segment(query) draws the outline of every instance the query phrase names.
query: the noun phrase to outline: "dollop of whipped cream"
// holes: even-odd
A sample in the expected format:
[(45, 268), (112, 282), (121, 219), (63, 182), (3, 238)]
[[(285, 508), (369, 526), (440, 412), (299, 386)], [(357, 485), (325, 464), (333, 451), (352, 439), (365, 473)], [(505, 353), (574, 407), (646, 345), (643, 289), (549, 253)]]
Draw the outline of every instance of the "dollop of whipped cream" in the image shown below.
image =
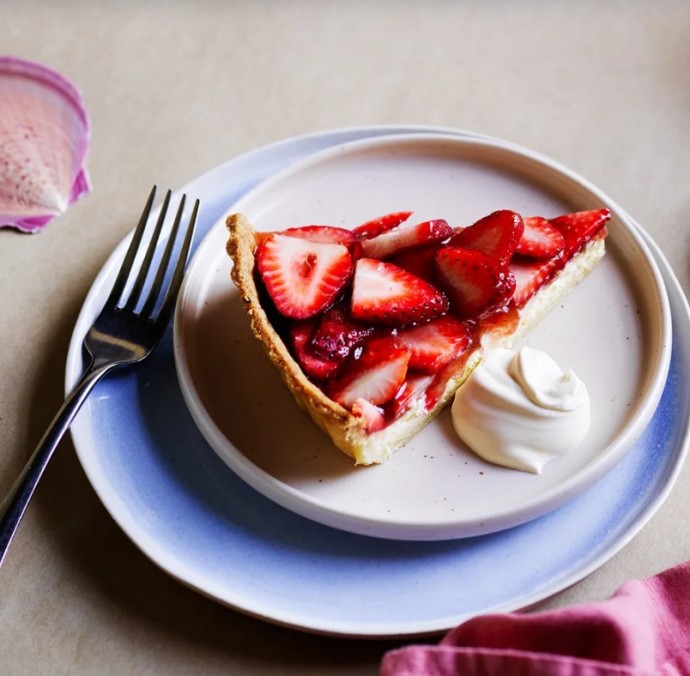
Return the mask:
[(585, 385), (571, 369), (564, 372), (547, 353), (524, 346), (519, 352), (501, 348), (489, 350), (463, 386), (457, 391), (451, 410), (453, 426), (460, 437), (474, 452), (487, 461), (507, 467), (539, 474), (547, 463), (580, 443), (587, 433), (591, 420), (590, 400)]

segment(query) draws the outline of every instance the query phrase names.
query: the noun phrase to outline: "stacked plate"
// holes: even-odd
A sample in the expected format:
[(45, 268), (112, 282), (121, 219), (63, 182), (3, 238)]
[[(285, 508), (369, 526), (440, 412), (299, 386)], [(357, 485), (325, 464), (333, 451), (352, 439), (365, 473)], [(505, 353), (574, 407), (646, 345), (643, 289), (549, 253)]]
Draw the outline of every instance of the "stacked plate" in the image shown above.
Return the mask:
[[(201, 201), (200, 242), (177, 308), (175, 330), (146, 364), (102, 383), (73, 427), (75, 446), (91, 483), (116, 521), (145, 554), (174, 577), (221, 602), (265, 619), (307, 630), (350, 636), (408, 636), (444, 630), (477, 613), (511, 610), (533, 604), (586, 576), (624, 546), (654, 513), (669, 492), (686, 454), (690, 388), (682, 376), (690, 367), (689, 312), (681, 290), (658, 249), (632, 218), (592, 184), (545, 157), (505, 142), (446, 129), (389, 127), (339, 130), (289, 140), (253, 151), (218, 167), (183, 188)], [(475, 457), (455, 439), (447, 412), (381, 467), (357, 468), (298, 409), (251, 335), (229, 273), (231, 264), (224, 251), (226, 212), (241, 211), (265, 231), (312, 223), (352, 226), (389, 211), (414, 210), (416, 218), (440, 217), (456, 224), (467, 224), (496, 209), (509, 208), (528, 215), (549, 215), (602, 206), (613, 212), (605, 260), (527, 338), (528, 344), (548, 351), (561, 365), (572, 367), (588, 386), (593, 406), (592, 429), (579, 449), (551, 463), (539, 477), (488, 465)], [(81, 371), (80, 339), (103, 300), (124, 251), (124, 242), (113, 254), (92, 287), (75, 329), (67, 364), (68, 387)]]

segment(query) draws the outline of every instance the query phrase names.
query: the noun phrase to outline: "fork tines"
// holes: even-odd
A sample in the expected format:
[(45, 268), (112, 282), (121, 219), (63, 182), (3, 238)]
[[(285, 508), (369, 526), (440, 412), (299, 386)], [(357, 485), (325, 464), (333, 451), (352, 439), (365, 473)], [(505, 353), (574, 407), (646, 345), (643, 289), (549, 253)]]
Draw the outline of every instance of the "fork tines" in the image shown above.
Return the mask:
[[(167, 191), (142, 261), (128, 294), (125, 294), (141, 244), (146, 232), (156, 192), (156, 185), (151, 191), (135, 231), (110, 295), (106, 304), (136, 312), (143, 293), (155, 258), (158, 257), (156, 271), (143, 304), (138, 314), (153, 319), (156, 308), (160, 308), (154, 318), (163, 317), (171, 312), (179, 286), (181, 282), (192, 241), (200, 200), (195, 200), (191, 216), (178, 251), (175, 264), (170, 274), (168, 270), (176, 247), (186, 201), (186, 195), (182, 194), (163, 252), (158, 251), (159, 241), (164, 230), (172, 194), (171, 189)], [(161, 295), (167, 280), (166, 291), (161, 303)]]

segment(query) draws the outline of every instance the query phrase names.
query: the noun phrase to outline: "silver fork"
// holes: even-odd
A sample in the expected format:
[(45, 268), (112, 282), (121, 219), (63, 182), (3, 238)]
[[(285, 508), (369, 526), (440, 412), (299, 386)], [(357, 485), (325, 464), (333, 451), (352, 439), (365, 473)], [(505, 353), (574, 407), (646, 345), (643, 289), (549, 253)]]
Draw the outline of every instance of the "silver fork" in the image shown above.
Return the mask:
[[(147, 281), (153, 273), (151, 269), (159, 242), (163, 245), (162, 232), (172, 193), (167, 192), (147, 248), (139, 265), (135, 266), (138, 250), (145, 248), (142, 242), (151, 211), (156, 191), (155, 185), (150, 194), (111, 292), (98, 316), (84, 338), (83, 346), (89, 362), (81, 378), (58, 412), (8, 495), (0, 505), (0, 560), (1, 564), (28, 504), (43, 473), (58, 444), (96, 383), (115, 368), (136, 364), (148, 356), (160, 340), (168, 324), (182, 280), (193, 237), (199, 204), (196, 200), (179, 248), (175, 251), (186, 199), (183, 194), (152, 281), (142, 305), (141, 300)], [(167, 275), (172, 262), (174, 268)]]

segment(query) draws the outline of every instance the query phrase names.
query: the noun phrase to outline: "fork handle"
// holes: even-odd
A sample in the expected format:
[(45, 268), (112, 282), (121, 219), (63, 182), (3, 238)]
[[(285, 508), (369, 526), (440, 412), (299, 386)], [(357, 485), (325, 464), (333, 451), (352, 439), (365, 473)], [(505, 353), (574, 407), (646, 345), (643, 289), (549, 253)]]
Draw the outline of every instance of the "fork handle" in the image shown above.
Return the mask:
[(114, 365), (96, 366), (92, 363), (87, 368), (80, 380), (61, 407), (16, 481), (13, 487), (0, 505), (0, 565), (1, 565), (11, 541), (17, 529), (28, 504), (44, 471), (56, 448), (89, 394), (98, 381), (112, 369)]

